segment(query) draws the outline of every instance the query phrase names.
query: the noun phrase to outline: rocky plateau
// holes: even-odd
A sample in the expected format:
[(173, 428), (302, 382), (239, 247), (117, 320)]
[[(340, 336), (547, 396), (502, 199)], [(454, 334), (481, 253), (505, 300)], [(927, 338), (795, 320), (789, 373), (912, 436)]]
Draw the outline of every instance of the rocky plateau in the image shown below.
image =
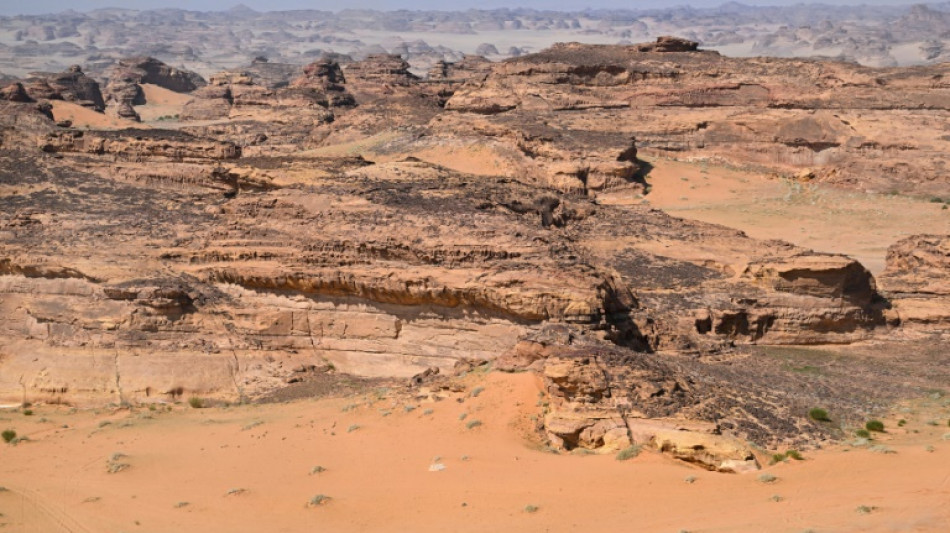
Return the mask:
[[(639, 442), (716, 471), (742, 471), (758, 467), (749, 443), (815, 445), (841, 435), (806, 416), (809, 400), (792, 383), (756, 377), (750, 346), (853, 344), (921, 340), (946, 343), (950, 330), (950, 236), (918, 234), (893, 244), (879, 279), (848, 255), (816, 252), (782, 241), (756, 239), (739, 230), (669, 215), (648, 205), (604, 201), (619, 194), (649, 198), (647, 154), (753, 170), (774, 177), (846, 188), (949, 198), (950, 82), (947, 65), (877, 68), (832, 60), (727, 57), (687, 39), (665, 37), (640, 45), (562, 44), (495, 63), (475, 56), (437, 62), (423, 78), (399, 54), (369, 54), (358, 62), (327, 55), (301, 68), (263, 59), (204, 77), (148, 57), (123, 58), (98, 82), (78, 67), (6, 83), (0, 99), (0, 401), (123, 403), (170, 401), (193, 395), (241, 400), (258, 398), (319, 369), (435, 387), (455, 368), (487, 361), (504, 370), (537, 372), (549, 404), (537, 429), (554, 448), (614, 450)], [(138, 122), (152, 90), (186, 98), (174, 121)], [(123, 121), (118, 128), (74, 124), (56, 116), (59, 102)]]

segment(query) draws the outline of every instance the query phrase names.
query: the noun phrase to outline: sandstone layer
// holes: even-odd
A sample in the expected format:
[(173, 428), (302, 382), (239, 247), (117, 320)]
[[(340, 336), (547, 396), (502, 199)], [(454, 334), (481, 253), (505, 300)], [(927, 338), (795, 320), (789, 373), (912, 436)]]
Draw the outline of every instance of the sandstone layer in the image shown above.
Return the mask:
[[(509, 370), (532, 369), (540, 374), (550, 406), (538, 428), (554, 447), (608, 450), (642, 443), (713, 470), (740, 471), (758, 466), (744, 441), (808, 445), (839, 434), (781, 403), (795, 389), (760, 385), (732, 354), (746, 345), (851, 344), (946, 320), (940, 309), (925, 317), (908, 302), (945, 294), (946, 244), (942, 237), (921, 237), (895, 245), (883, 290), (868, 270), (850, 257), (752, 238), (735, 229), (670, 216), (647, 205), (606, 205), (597, 199), (604, 192), (648, 193), (638, 149), (664, 146), (669, 151), (792, 172), (805, 161), (816, 179), (888, 184), (920, 191), (942, 184), (941, 157), (921, 158), (922, 145), (902, 144), (895, 152), (871, 147), (842, 110), (906, 120), (936, 149), (943, 145), (923, 126), (947, 111), (940, 69), (874, 70), (836, 62), (724, 58), (679, 38), (641, 45), (604, 47), (570, 44), (494, 65), (471, 59), (424, 82), (396, 55), (375, 55), (343, 65), (329, 56), (312, 63), (287, 82), (279, 68), (265, 76), (261, 66), (224, 72), (193, 92), (175, 129), (80, 130), (55, 120), (47, 104), (8, 97), (0, 117), (0, 400), (152, 402), (191, 396), (260, 397), (318, 367), (365, 376), (426, 377), (477, 361), (495, 361)], [(191, 77), (142, 67), (141, 83), (158, 74), (171, 88)], [(906, 180), (867, 171), (886, 155)], [(453, 158), (451, 150), (469, 150), (485, 158)], [(727, 360), (715, 369), (695, 361)], [(685, 129), (699, 108), (704, 120)], [(881, 87), (903, 87), (900, 99)], [(763, 140), (757, 126), (774, 133)]]

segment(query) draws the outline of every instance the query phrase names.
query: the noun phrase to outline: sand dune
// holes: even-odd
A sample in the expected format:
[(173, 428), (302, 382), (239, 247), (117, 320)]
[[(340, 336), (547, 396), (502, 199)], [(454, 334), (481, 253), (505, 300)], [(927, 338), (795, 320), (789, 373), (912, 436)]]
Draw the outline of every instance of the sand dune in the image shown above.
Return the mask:
[(72, 121), (74, 128), (106, 129), (147, 128), (145, 125), (132, 121), (120, 118), (112, 117), (105, 115), (71, 102), (59, 101), (55, 100), (50, 102), (52, 103), (54, 119), (58, 121), (67, 120)]
[[(475, 398), (461, 394), (436, 402), (370, 394), (353, 398), (297, 401), (292, 403), (192, 409), (181, 403), (168, 412), (140, 408), (72, 412), (63, 406), (34, 407), (33, 417), (4, 411), (3, 426), (14, 426), (32, 440), (3, 448), (0, 482), (10, 490), (0, 493), (0, 522), (12, 531), (417, 531), (752, 531), (943, 531), (950, 518), (950, 442), (940, 439), (946, 428), (947, 409), (935, 401), (916, 405), (904, 429), (886, 419), (893, 431), (878, 440), (894, 453), (876, 453), (864, 447), (805, 452), (806, 458), (765, 468), (777, 481), (763, 484), (757, 474), (737, 475), (710, 473), (648, 451), (625, 463), (608, 456), (553, 454), (539, 449), (528, 439), (530, 416), (539, 414), (535, 377), (530, 374), (472, 376), (469, 385), (482, 385), (485, 391)], [(308, 500), (320, 493), (332, 498), (321, 506), (307, 507)], [(117, 473), (107, 473), (107, 464), (111, 461), (130, 465)], [(943, 416), (941, 427), (929, 426), (926, 420)], [(467, 429), (473, 419), (483, 425)], [(326, 471), (311, 474), (316, 465)]]

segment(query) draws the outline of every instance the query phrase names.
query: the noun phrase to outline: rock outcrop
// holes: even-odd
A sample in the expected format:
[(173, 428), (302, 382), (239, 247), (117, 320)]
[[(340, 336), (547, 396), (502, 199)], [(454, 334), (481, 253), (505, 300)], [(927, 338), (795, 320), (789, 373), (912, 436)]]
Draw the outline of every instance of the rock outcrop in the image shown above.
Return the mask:
[(897, 314), (902, 324), (924, 332), (950, 329), (950, 235), (914, 235), (897, 242), (888, 248), (886, 269), (881, 278), (882, 286), (893, 303)]
[(14, 82), (0, 89), (0, 100), (3, 100), (13, 102), (30, 102), (33, 100), (26, 91), (21, 82)]
[(205, 80), (197, 74), (189, 71), (176, 69), (152, 57), (134, 57), (120, 60), (109, 73), (109, 81), (105, 89), (108, 106), (106, 110), (109, 115), (136, 121), (141, 120), (133, 107), (146, 104), (145, 94), (140, 85), (145, 84), (152, 84), (175, 92), (188, 93), (206, 85)]
[(63, 100), (76, 103), (100, 111), (104, 110), (105, 104), (98, 82), (84, 74), (80, 66), (74, 65), (64, 72), (56, 74), (44, 73), (34, 73), (23, 82), (24, 90), (32, 100)]
[[(763, 445), (816, 443), (835, 433), (805, 418), (812, 396), (801, 395), (802, 382), (774, 377), (750, 359), (750, 345), (847, 344), (905, 331), (897, 326), (944, 324), (947, 316), (913, 310), (946, 296), (946, 238), (921, 235), (893, 247), (882, 287), (862, 265), (847, 257), (751, 237), (735, 229), (671, 216), (644, 204), (612, 205), (597, 198), (617, 190), (647, 194), (638, 149), (658, 150), (656, 138), (681, 139), (682, 153), (752, 164), (779, 164), (762, 155), (824, 153), (877, 157), (858, 130), (868, 125), (829, 108), (822, 98), (882, 110), (891, 105), (911, 121), (924, 120), (907, 102), (944, 114), (943, 83), (916, 69), (875, 71), (841, 63), (759, 59), (740, 61), (698, 50), (693, 42), (665, 38), (647, 45), (613, 46), (564, 45), (485, 68), (481, 62), (456, 70), (446, 64), (427, 82), (412, 75), (403, 59), (386, 55), (344, 65), (324, 57), (285, 84), (239, 70), (223, 72), (195, 91), (176, 130), (80, 130), (54, 123), (38, 102), (0, 102), (0, 350), (0, 399), (151, 401), (189, 394), (240, 398), (264, 394), (292, 379), (296, 368), (328, 367), (363, 376), (412, 376), (450, 370), (459, 360), (498, 360), (499, 367), (538, 371), (548, 406), (538, 428), (554, 448), (608, 450), (635, 444), (649, 446), (716, 471), (755, 469), (758, 461), (745, 439)], [(110, 102), (134, 107), (132, 88), (152, 74), (118, 77)], [(702, 107), (703, 121), (680, 129), (694, 107)], [(768, 124), (769, 137), (751, 144), (749, 135)], [(907, 89), (900, 98), (881, 91), (881, 83)]]
[(463, 132), (485, 120), (477, 115), (493, 115), (492, 121), (544, 126), (569, 135), (608, 129), (619, 137), (636, 137), (639, 149), (661, 156), (702, 159), (794, 177), (805, 172), (817, 180), (879, 192), (895, 191), (922, 194), (940, 194), (946, 190), (947, 138), (928, 134), (930, 119), (950, 115), (950, 86), (944, 81), (950, 73), (945, 66), (903, 69), (876, 69), (832, 61), (767, 58), (735, 59), (696, 49), (693, 42), (664, 38), (648, 45), (608, 46), (572, 43), (556, 45), (542, 52), (499, 62), (484, 81), (471, 83), (455, 91), (444, 107), (457, 113), (451, 128)]

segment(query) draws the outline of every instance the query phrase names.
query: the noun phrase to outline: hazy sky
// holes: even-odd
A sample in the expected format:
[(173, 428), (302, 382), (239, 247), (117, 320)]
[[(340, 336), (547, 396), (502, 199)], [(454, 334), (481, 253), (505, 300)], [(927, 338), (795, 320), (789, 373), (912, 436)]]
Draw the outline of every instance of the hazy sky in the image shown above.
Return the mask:
[[(699, 7), (710, 7), (722, 4), (725, 0), (457, 0), (449, 3), (444, 0), (298, 0), (208, 0), (181, 1), (176, 0), (0, 0), (0, 15), (49, 13), (72, 9), (84, 11), (105, 7), (121, 7), (137, 9), (172, 7), (206, 11), (215, 10), (224, 10), (241, 3), (258, 10), (317, 9), (334, 11), (345, 8), (369, 8), (386, 10), (405, 9), (434, 9), (451, 10), (473, 8), (527, 7), (541, 9), (566, 10), (581, 10), (587, 8), (648, 8), (687, 4)], [(824, 0), (818, 3), (838, 5), (875, 4), (906, 5), (921, 2), (921, 0)], [(747, 0), (741, 3), (756, 5), (778, 5), (800, 3), (796, 0)]]

